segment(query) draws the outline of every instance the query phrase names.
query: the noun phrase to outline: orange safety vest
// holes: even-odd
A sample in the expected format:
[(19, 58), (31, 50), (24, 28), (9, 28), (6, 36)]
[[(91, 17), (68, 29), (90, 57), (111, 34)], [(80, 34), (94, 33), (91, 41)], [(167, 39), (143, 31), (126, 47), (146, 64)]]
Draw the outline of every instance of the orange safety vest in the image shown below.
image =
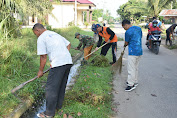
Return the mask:
[[(107, 27), (103, 27), (103, 29), (102, 33), (100, 32), (99, 31), (99, 35), (105, 38), (105, 41), (106, 43), (109, 39), (111, 35), (107, 33), (109, 32), (106, 31)], [(110, 43), (115, 42), (119, 41), (118, 40), (118, 39), (116, 35), (116, 33), (113, 38), (110, 42)]]

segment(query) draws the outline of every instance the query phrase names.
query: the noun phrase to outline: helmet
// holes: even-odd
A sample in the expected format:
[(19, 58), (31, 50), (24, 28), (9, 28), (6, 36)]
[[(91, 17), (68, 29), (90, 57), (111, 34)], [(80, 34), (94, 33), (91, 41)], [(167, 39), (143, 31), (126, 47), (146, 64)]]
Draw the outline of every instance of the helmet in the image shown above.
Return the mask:
[(158, 22), (156, 21), (158, 20), (154, 20), (152, 23), (153, 27), (157, 27)]

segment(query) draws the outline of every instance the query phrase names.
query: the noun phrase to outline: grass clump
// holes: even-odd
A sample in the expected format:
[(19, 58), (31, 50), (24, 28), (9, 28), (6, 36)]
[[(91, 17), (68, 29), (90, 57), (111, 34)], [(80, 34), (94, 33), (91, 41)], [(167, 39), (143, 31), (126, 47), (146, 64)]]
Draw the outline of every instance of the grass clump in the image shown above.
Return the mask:
[(171, 46), (167, 46), (168, 49), (172, 50), (173, 49), (177, 49), (177, 45), (175, 44)]
[(106, 67), (110, 66), (109, 61), (105, 56), (101, 55), (97, 55), (95, 56), (90, 58), (89, 61), (90, 65), (100, 67)]

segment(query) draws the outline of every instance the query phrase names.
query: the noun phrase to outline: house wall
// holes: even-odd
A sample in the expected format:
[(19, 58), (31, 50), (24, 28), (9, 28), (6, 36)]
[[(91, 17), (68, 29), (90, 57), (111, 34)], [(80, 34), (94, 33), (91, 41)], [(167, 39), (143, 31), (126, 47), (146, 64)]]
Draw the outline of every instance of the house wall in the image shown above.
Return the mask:
[(48, 20), (49, 25), (53, 26), (51, 27), (54, 28), (58, 28), (67, 27), (69, 23), (70, 22), (74, 22), (74, 6), (70, 4), (64, 4), (66, 5), (58, 4), (53, 4), (54, 10), (53, 8), (52, 14), (53, 12), (54, 17), (51, 15), (49, 15)]

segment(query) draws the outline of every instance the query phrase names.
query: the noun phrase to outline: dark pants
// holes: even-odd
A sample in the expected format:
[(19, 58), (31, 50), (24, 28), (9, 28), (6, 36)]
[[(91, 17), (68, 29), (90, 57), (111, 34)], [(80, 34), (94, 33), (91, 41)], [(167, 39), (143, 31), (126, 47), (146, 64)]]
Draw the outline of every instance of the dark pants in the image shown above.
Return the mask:
[(55, 67), (50, 69), (46, 85), (46, 109), (45, 114), (49, 116), (54, 116), (55, 114), (55, 110), (57, 109), (61, 109), (64, 98), (66, 85), (67, 83), (68, 77), (70, 70), (70, 69), (72, 65), (70, 64), (66, 65), (60, 66), (59, 67)]
[[(110, 47), (112, 46), (112, 50), (113, 62), (114, 64), (116, 62), (116, 58), (117, 46), (117, 42), (112, 42), (114, 43), (109, 43), (103, 47), (102, 46), (101, 55), (107, 56), (106, 55)], [(104, 40), (103, 44), (107, 43), (105, 41)]]
[(169, 40), (169, 44), (172, 45), (172, 41), (170, 39), (170, 33), (167, 29), (166, 32), (166, 46)]

